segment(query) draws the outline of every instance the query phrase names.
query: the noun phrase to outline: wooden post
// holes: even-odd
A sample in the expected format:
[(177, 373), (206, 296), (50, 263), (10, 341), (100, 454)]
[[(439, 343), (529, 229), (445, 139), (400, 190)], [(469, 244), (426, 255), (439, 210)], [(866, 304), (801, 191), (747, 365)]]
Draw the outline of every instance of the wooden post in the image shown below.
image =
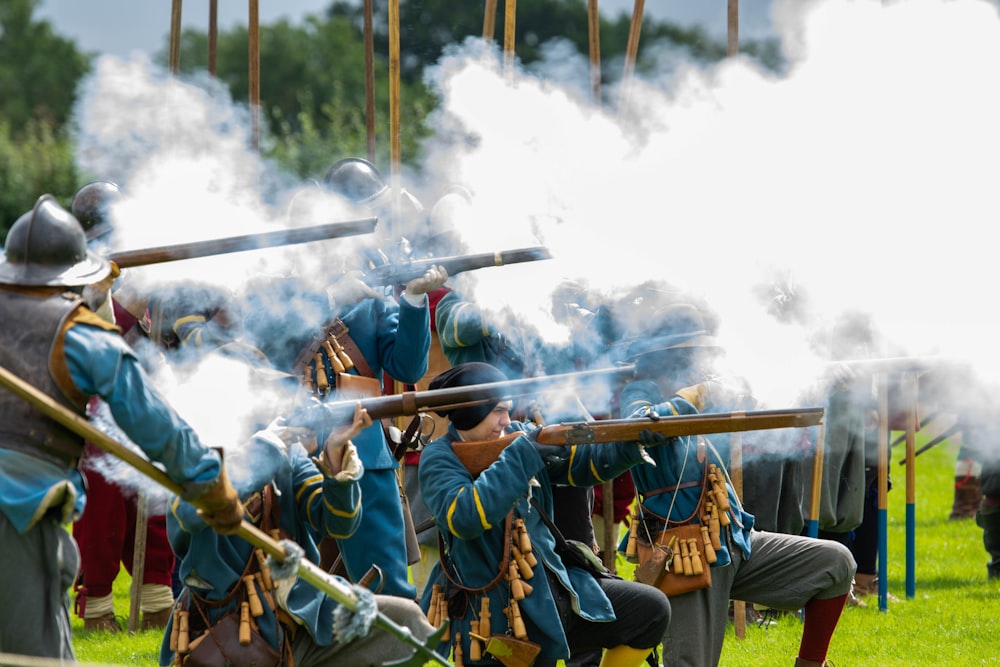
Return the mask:
[[(915, 440), (918, 421), (918, 380), (915, 372), (908, 372), (903, 377), (904, 400), (908, 406), (906, 438), (906, 549), (906, 579), (905, 586), (907, 598), (915, 598), (915, 567), (916, 557), (915, 534), (916, 519), (915, 508), (916, 480), (915, 459), (916, 453)], [(879, 576), (880, 583), (884, 577)]]
[(592, 96), (595, 104), (600, 105), (601, 97), (601, 71), (600, 48), (600, 21), (598, 0), (588, 0), (588, 28), (589, 44), (590, 72)]
[(821, 504), (823, 472), (825, 461), (825, 425), (821, 424), (818, 428), (814, 453), (812, 476), (812, 483), (809, 516), (807, 523), (807, 536), (817, 538), (819, 529), (819, 519)]
[(400, 112), (401, 97), (400, 78), (401, 74), (399, 12), (399, 0), (389, 0), (389, 80), (390, 93), (389, 97), (390, 111), (390, 184), (392, 196), (392, 215), (389, 227), (390, 235), (395, 236), (400, 232), (395, 227), (400, 215), (401, 173), (401, 143)]
[(739, 32), (738, 28), (739, 22), (739, 0), (728, 0), (727, 21), (727, 56), (731, 57), (738, 54), (739, 46)]
[(209, 9), (208, 38), (208, 72), (214, 77), (217, 71), (218, 10), (218, 0), (210, 0)]
[(504, 57), (503, 63), (505, 72), (508, 82), (512, 81), (516, 36), (516, 0), (506, 0), (505, 5), (504, 21), (505, 25), (504, 34), (504, 45), (503, 49)]
[(887, 563), (888, 559), (887, 546), (887, 508), (889, 444), (888, 401), (887, 376), (885, 372), (878, 372), (876, 376), (876, 385), (879, 419), (878, 445), (877, 512), (878, 534), (878, 606), (880, 611), (885, 611), (887, 607)]
[(248, 49), (249, 71), (249, 104), (251, 116), (251, 146), (256, 151), (260, 150), (260, 61), (259, 38), (259, 0), (249, 0), (249, 40)]
[(497, 4), (496, 0), (486, 0), (485, 3), (483, 27), (482, 37), (488, 41), (493, 41), (495, 34), (495, 21), (497, 9)]
[(148, 529), (148, 499), (145, 492), (140, 489), (136, 501), (135, 535), (133, 548), (132, 579), (130, 590), (130, 609), (128, 623), (128, 632), (135, 633), (139, 628), (139, 620), (141, 609), (142, 585), (144, 577), (145, 557)]
[(182, 0), (173, 0), (172, 2), (169, 45), (168, 65), (171, 72), (176, 75), (179, 71), (180, 46), (181, 30), (182, 4)]
[(364, 33), (365, 67), (366, 113), (367, 151), (369, 161), (375, 163), (375, 95), (374, 62), (373, 13), (373, 0), (364, 0)]
[[(735, 492), (742, 505), (743, 486), (742, 461), (742, 433), (735, 432), (730, 434), (730, 477)], [(734, 600), (734, 628), (736, 639), (746, 639), (746, 602), (741, 600)]]
[(627, 43), (622, 82), (622, 89), (621, 100), (623, 104), (628, 102), (629, 91), (637, 57), (637, 53), (644, 11), (644, 0), (635, 0), (632, 15)]

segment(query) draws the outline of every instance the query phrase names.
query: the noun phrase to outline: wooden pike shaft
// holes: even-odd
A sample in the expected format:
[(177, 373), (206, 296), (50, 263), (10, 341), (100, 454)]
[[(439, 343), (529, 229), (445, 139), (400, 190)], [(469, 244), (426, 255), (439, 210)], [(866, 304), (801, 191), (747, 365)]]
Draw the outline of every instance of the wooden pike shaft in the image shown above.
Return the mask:
[(170, 72), (176, 75), (179, 71), (180, 46), (181, 30), (182, 4), (182, 0), (172, 0), (170, 29), (168, 62)]
[(592, 94), (595, 104), (600, 104), (601, 96), (601, 72), (600, 49), (600, 24), (598, 0), (588, 0), (588, 30), (591, 86)]
[(373, 17), (373, 0), (364, 0), (364, 43), (365, 55), (364, 59), (365, 65), (366, 119), (367, 152), (369, 161), (375, 163), (375, 95)]
[[(0, 384), (50, 418), (109, 453), (121, 459), (177, 496), (182, 495), (183, 488), (148, 460), (97, 428), (86, 419), (60, 404), (43, 392), (0, 365)], [(312, 562), (300, 558), (297, 575), (301, 578), (351, 611), (356, 611), (358, 604), (358, 595), (350, 588)], [(407, 628), (400, 627), (379, 611), (373, 623), (416, 649), (416, 655), (422, 656), (425, 661), (432, 661), (448, 667), (453, 665), (416, 639)], [(287, 555), (280, 543), (244, 519), (236, 534), (278, 560), (283, 561)], [(192, 501), (192, 505), (198, 507), (198, 501)]]
[(260, 132), (261, 118), (260, 95), (260, 57), (259, 34), (259, 0), (249, 0), (249, 12), (248, 21), (249, 27), (248, 54), (249, 106), (251, 114), (251, 142), (253, 150), (260, 151)]
[(516, 38), (516, 0), (506, 0), (505, 4), (504, 19), (504, 40), (503, 49), (504, 57), (503, 61), (504, 65), (504, 71), (508, 80), (513, 76), (513, 68)]
[(486, 41), (493, 41), (495, 34), (495, 23), (497, 7), (497, 0), (485, 0), (484, 18), (482, 36)]

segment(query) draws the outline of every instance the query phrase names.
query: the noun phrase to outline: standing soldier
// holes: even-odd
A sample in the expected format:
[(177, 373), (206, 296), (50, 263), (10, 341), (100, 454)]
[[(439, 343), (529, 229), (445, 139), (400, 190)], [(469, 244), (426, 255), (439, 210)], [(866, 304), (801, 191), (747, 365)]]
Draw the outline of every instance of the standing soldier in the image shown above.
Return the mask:
[[(87, 250), (85, 233), (77, 220), (50, 195), (44, 195), (10, 228), (0, 266), (0, 307), (5, 325), (0, 329), (0, 364), (46, 393), (51, 399), (83, 416), (89, 397), (100, 396), (123, 431), (153, 460), (164, 464), (167, 474), (183, 488), (183, 498), (197, 502), (209, 526), (224, 535), (238, 531), (244, 511), (225, 472), (220, 454), (202, 444), (195, 432), (155, 391), (135, 356), (114, 326), (88, 309), (80, 295), (83, 287), (100, 282), (110, 274), (111, 264)], [(83, 439), (6, 390), (0, 393), (0, 473), (6, 481), (0, 492), (0, 568), (11, 574), (0, 591), (0, 652), (74, 660), (67, 591), (76, 577), (80, 559), (76, 544), (62, 525), (82, 515), (86, 499), (86, 486), (78, 465), (84, 449)]]
[[(127, 490), (105, 475), (107, 453), (89, 442), (79, 465), (88, 482), (87, 510), (73, 526), (73, 535), (80, 551), (80, 571), (76, 585), (75, 611), (84, 621), (84, 629), (116, 632), (122, 629), (114, 615), (113, 585), (122, 564), (132, 576), (137, 534), (136, 520), (139, 498), (135, 489)], [(148, 513), (148, 520), (140, 532), (145, 531), (145, 540), (139, 539), (138, 544), (144, 547), (140, 609), (143, 615), (142, 628), (165, 627), (173, 601), (172, 580), (174, 557), (167, 538), (164, 506)], [(117, 184), (109, 181), (94, 181), (81, 187), (72, 200), (71, 211), (84, 229), (89, 246), (103, 243), (113, 231), (111, 209), (124, 196)], [(118, 275), (116, 269), (100, 285), (88, 288), (96, 298), (88, 304), (103, 318), (117, 325), (126, 336), (136, 324), (136, 319), (111, 297), (111, 284)], [(101, 411), (99, 399), (93, 397), (88, 405), (88, 414), (95, 415)]]

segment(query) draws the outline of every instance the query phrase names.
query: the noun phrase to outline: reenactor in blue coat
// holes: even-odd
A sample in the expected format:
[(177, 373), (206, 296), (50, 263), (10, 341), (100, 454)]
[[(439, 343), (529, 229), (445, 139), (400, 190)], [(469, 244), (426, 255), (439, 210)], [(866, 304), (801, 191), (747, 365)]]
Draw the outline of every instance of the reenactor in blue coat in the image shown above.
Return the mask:
[[(704, 548), (711, 573), (710, 586), (670, 597), (675, 617), (663, 638), (663, 664), (697, 667), (713, 667), (719, 663), (727, 622), (730, 598), (788, 611), (804, 610), (804, 627), (796, 667), (824, 664), (829, 645), (849, 592), (856, 565), (849, 549), (832, 541), (755, 530), (753, 515), (744, 510), (729, 478), (729, 435), (672, 438), (653, 434), (666, 445), (649, 450), (657, 466), (638, 466), (631, 471), (640, 500), (639, 539), (656, 540), (669, 522), (711, 525), (713, 549)], [(664, 309), (652, 323), (656, 329), (627, 343), (625, 357), (636, 364), (636, 379), (625, 386), (620, 395), (621, 416), (628, 418), (730, 411), (743, 396), (744, 387), (709, 377), (714, 365), (707, 360), (719, 350), (699, 310), (690, 304), (675, 304)]]
[[(537, 666), (553, 665), (570, 657), (570, 652), (605, 648), (602, 667), (635, 667), (642, 664), (670, 622), (670, 604), (659, 590), (583, 566), (551, 521), (553, 485), (595, 485), (611, 479), (644, 460), (642, 445), (627, 443), (565, 447), (541, 445), (532, 439), (533, 425), (510, 421), (511, 400), (443, 411), (450, 421), (448, 433), (425, 447), (419, 469), (420, 489), (442, 536), (441, 562), (432, 571), (420, 605), (427, 611), (450, 621), (451, 649), (467, 663), (496, 664), (479, 637), (511, 635), (514, 639), (537, 645)], [(475, 478), (452, 449), (457, 441), (496, 440), (509, 433), (516, 434), (496, 461)], [(503, 373), (488, 364), (472, 362), (447, 370), (432, 381), (432, 390), (506, 380)]]
[[(0, 365), (37, 387), (58, 403), (83, 417), (89, 397), (102, 397), (121, 430), (153, 460), (164, 464), (167, 474), (184, 489), (184, 498), (199, 501), (202, 520), (219, 533), (236, 532), (244, 511), (226, 475), (219, 453), (205, 446), (194, 431), (153, 388), (139, 362), (114, 326), (88, 308), (80, 294), (85, 286), (100, 282), (112, 272), (108, 262), (87, 249), (85, 234), (79, 222), (50, 195), (44, 195), (10, 228), (0, 266)], [(76, 577), (80, 559), (76, 545), (64, 525), (82, 514), (86, 500), (86, 483), (77, 465), (84, 449), (84, 440), (10, 392), (0, 390), (0, 475), (5, 480), (0, 491), (0, 566), (11, 575), (0, 589), (0, 652), (73, 659), (68, 590)]]

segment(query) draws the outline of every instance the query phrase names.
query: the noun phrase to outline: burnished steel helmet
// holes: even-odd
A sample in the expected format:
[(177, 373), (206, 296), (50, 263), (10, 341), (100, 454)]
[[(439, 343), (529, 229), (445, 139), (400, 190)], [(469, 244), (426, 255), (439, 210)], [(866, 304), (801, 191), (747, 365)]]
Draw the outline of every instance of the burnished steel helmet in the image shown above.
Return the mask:
[(102, 180), (88, 183), (81, 187), (74, 196), (71, 205), (71, 212), (84, 229), (88, 241), (94, 240), (110, 233), (113, 229), (110, 217), (110, 207), (123, 197), (118, 185), (110, 181)]
[(72, 214), (64, 209), (51, 194), (45, 194), (38, 199), (32, 209), (20, 216), (11, 228), (6, 239), (4, 256), (0, 264), (0, 283), (12, 285), (77, 287), (96, 283), (109, 275), (112, 269), (109, 262), (87, 248), (87, 241), (83, 228)]
[(356, 205), (372, 205), (388, 193), (389, 189), (376, 167), (366, 159), (353, 157), (339, 160), (328, 169), (324, 177), (324, 183), (327, 188), (343, 196)]

